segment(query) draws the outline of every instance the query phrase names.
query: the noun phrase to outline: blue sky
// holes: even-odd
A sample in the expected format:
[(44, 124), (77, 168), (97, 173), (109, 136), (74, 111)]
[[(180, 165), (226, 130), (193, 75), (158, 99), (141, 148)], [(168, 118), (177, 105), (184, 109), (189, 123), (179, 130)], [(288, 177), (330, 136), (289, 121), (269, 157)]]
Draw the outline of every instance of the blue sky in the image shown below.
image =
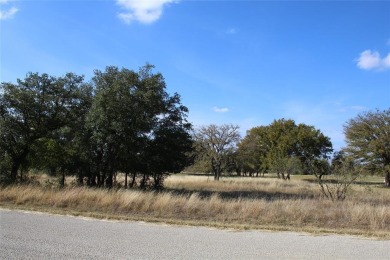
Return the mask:
[(285, 118), (314, 126), (330, 137), (336, 149), (344, 146), (343, 123), (364, 111), (390, 108), (390, 1), (222, 1), (124, 0), (36, 1), (0, 0), (0, 34), (1, 38), (0, 55), (0, 82), (16, 82), (16, 78), (24, 78), (27, 72), (39, 72), (59, 76), (69, 72), (85, 75), (87, 81), (92, 77), (94, 69), (104, 69), (108, 64), (136, 70), (147, 62), (156, 65), (156, 70), (164, 75), (169, 93), (178, 92), (182, 97), (183, 104), (190, 108), (189, 119), (195, 126), (228, 123), (239, 124), (243, 136), (252, 127), (270, 124), (274, 119)]

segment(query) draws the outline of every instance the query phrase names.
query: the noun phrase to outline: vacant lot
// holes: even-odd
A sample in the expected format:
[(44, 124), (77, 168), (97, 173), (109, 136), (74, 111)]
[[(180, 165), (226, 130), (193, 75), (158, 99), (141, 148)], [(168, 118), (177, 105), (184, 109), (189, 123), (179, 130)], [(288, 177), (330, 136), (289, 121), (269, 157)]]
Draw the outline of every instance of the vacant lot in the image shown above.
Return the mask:
[(318, 185), (309, 176), (295, 176), (293, 181), (284, 181), (269, 177), (263, 178), (245, 178), (229, 177), (217, 182), (206, 176), (177, 175), (169, 177), (165, 182), (166, 190), (162, 192), (116, 189), (110, 190), (94, 189), (69, 185), (67, 188), (61, 189), (48, 185), (11, 186), (2, 188), (0, 192), (0, 206), (8, 208), (19, 208), (32, 210), (47, 211), (54, 213), (80, 215), (112, 219), (140, 220), (176, 224), (212, 226), (225, 228), (282, 230), (362, 235), (390, 239), (390, 190), (381, 187), (380, 179), (375, 178), (363, 179), (352, 186), (346, 200), (334, 202), (322, 197)]

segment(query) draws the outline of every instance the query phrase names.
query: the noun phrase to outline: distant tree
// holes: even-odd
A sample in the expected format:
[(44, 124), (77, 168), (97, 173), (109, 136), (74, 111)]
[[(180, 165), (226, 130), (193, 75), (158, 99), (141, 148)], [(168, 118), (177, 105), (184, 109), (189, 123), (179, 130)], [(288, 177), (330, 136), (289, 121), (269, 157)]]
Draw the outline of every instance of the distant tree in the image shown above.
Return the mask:
[(301, 162), (297, 157), (293, 156), (289, 157), (274, 157), (274, 160), (271, 165), (271, 170), (273, 170), (277, 173), (278, 177), (283, 179), (284, 180), (290, 180), (292, 174), (296, 174), (302, 171), (302, 166)]
[(310, 173), (310, 162), (316, 162), (317, 168), (321, 166), (327, 167), (320, 161), (324, 162), (330, 158), (330, 155), (333, 151), (332, 144), (329, 137), (325, 136), (320, 130), (316, 129), (312, 126), (304, 124), (298, 124), (296, 132), (296, 141), (294, 154), (301, 160), (304, 173)]
[(297, 126), (293, 120), (280, 119), (275, 121), (267, 127), (267, 135), (265, 136), (266, 140), (261, 141), (267, 144), (269, 148), (266, 157), (267, 163), (269, 168), (274, 170), (277, 174), (278, 178), (287, 179), (286, 176), (287, 164), (290, 158), (295, 155), (297, 148), (296, 144), (296, 140)]
[(335, 168), (339, 166), (344, 162), (347, 160), (347, 156), (345, 151), (343, 150), (339, 150), (341, 151), (335, 151), (332, 158), (330, 167), (333, 168)]
[(21, 172), (22, 166), (27, 167), (28, 163), (27, 159), (31, 152), (32, 147), (35, 142), (42, 138), (54, 138), (54, 133), (60, 129), (77, 120), (82, 112), (85, 101), (85, 97), (90, 95), (91, 87), (83, 82), (83, 77), (70, 73), (62, 77), (55, 77), (45, 74), (29, 73), (24, 80), (17, 79), (17, 84), (7, 83), (1, 83), (0, 94), (0, 145), (1, 153), (8, 159), (10, 171), (7, 174), (7, 179), (11, 182), (16, 182), (18, 173)]
[(264, 169), (270, 169), (275, 170), (279, 178), (289, 179), (291, 174), (297, 172), (297, 170), (307, 173), (312, 173), (312, 166), (315, 161), (328, 159), (330, 151), (332, 153), (332, 145), (329, 138), (313, 127), (303, 124), (296, 125), (293, 120), (280, 119), (267, 126), (263, 126), (252, 128), (239, 146), (239, 151), (246, 152), (246, 162), (256, 162), (257, 167)]
[(201, 127), (195, 130), (194, 135), (194, 139), (197, 145), (198, 153), (202, 158), (208, 161), (211, 166), (214, 176), (214, 180), (219, 180), (222, 173), (227, 164), (229, 156), (233, 154), (237, 148), (237, 144), (240, 139), (240, 135), (238, 131), (239, 127), (236, 125), (226, 124), (219, 126), (213, 124)]
[(248, 172), (251, 177), (255, 172), (257, 177), (259, 173), (265, 173), (268, 169), (266, 158), (267, 152), (269, 151), (270, 145), (268, 142), (269, 140), (266, 136), (268, 133), (267, 127), (263, 126), (259, 126), (248, 130), (246, 136), (242, 139), (238, 145), (237, 157), (240, 164), (240, 170), (247, 174)]
[(344, 127), (344, 131), (346, 138), (347, 147), (344, 151), (353, 157), (361, 165), (365, 166), (366, 169), (372, 172), (376, 172), (378, 171), (384, 173), (385, 186), (390, 187), (390, 109), (382, 111), (377, 110), (374, 112), (367, 112), (360, 114), (346, 123)]

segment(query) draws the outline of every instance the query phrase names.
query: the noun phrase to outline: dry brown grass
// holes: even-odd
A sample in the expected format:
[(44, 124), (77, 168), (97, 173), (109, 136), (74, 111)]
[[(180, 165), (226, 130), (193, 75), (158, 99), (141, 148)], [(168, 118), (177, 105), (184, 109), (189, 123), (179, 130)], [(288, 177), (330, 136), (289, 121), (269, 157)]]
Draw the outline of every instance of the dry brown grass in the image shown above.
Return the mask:
[(167, 190), (159, 193), (133, 190), (111, 190), (93, 189), (81, 187), (71, 187), (63, 189), (47, 188), (36, 186), (13, 186), (2, 188), (0, 192), (0, 207), (31, 209), (100, 217), (138, 220), (157, 221), (180, 224), (203, 225), (247, 229), (272, 229), (317, 232), (328, 232), (372, 236), (390, 239), (390, 190), (378, 188), (371, 188), (355, 185), (346, 200), (342, 202), (333, 202), (321, 197), (317, 185), (300, 180), (288, 182), (267, 178), (239, 178), (225, 179), (219, 182), (215, 182), (206, 177), (190, 176), (171, 176), (165, 183)]

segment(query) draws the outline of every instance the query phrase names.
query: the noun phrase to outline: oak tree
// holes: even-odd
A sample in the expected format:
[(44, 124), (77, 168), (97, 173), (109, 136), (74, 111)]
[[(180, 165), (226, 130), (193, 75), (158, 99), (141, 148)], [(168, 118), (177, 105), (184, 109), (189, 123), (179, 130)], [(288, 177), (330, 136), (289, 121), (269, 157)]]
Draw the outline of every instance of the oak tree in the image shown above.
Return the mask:
[(385, 177), (385, 185), (390, 188), (390, 109), (382, 111), (377, 110), (375, 111), (371, 111), (360, 114), (346, 123), (344, 127), (344, 131), (346, 139), (347, 147), (345, 151), (347, 154), (352, 156), (357, 161), (367, 169), (372, 172), (382, 172)]
[(203, 126), (195, 130), (194, 134), (194, 138), (198, 149), (198, 154), (202, 156), (206, 160), (207, 160), (211, 167), (214, 175), (214, 180), (219, 180), (222, 172), (226, 166), (230, 155), (234, 153), (237, 148), (237, 144), (240, 139), (240, 135), (238, 131), (239, 126), (230, 124), (219, 125), (212, 124), (207, 126)]

